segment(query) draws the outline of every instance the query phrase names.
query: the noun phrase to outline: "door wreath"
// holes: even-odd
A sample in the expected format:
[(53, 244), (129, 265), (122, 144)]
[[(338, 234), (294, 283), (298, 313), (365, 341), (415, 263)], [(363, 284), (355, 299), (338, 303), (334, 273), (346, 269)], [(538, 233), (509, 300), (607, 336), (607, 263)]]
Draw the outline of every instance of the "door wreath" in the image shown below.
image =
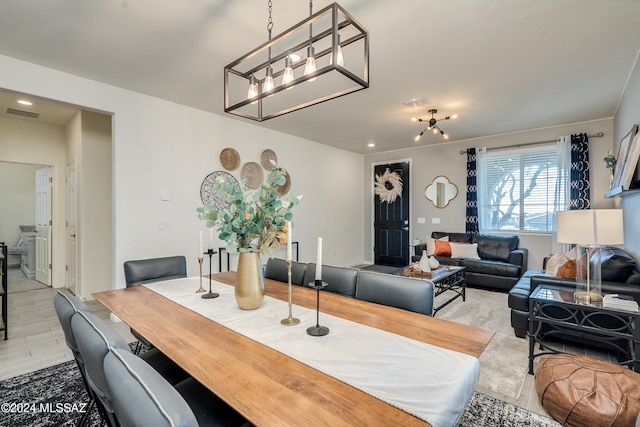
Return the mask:
[(384, 202), (391, 203), (395, 202), (396, 198), (401, 195), (403, 186), (401, 177), (396, 172), (392, 172), (387, 168), (383, 175), (376, 175), (375, 194), (379, 195), (381, 201)]

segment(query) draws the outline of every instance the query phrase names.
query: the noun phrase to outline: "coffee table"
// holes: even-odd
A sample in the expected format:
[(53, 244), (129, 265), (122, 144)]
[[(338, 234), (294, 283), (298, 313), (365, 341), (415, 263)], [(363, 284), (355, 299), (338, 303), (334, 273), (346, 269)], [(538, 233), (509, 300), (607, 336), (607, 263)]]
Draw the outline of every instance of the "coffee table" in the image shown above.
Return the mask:
[(434, 293), (436, 297), (445, 292), (450, 291), (454, 294), (449, 299), (434, 308), (433, 317), (440, 310), (461, 296), (464, 302), (466, 299), (466, 288), (465, 267), (457, 266), (440, 265), (440, 267), (430, 272), (425, 272), (412, 265), (393, 271), (392, 274), (401, 275), (408, 277), (430, 280), (434, 285)]
[[(640, 372), (640, 322), (640, 313), (604, 308), (601, 303), (586, 304), (576, 302), (573, 290), (553, 285), (539, 285), (529, 297), (529, 374), (533, 374), (533, 366), (534, 358), (541, 355), (563, 353), (550, 347), (544, 343), (544, 337), (562, 336), (585, 337), (598, 342), (615, 351), (624, 358), (619, 364), (628, 366), (636, 372)], [(537, 342), (540, 346), (541, 352), (535, 353), (534, 347)]]

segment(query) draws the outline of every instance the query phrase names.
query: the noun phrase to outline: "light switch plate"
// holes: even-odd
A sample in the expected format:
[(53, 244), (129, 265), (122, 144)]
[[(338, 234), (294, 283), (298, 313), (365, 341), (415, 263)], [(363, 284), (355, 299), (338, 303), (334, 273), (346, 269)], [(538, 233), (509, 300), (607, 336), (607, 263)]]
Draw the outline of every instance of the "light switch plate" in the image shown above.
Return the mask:
[(420, 224), (424, 224), (426, 223), (426, 219), (422, 217), (418, 218), (417, 217), (417, 222)]
[(432, 218), (432, 224), (440, 224), (440, 218)]

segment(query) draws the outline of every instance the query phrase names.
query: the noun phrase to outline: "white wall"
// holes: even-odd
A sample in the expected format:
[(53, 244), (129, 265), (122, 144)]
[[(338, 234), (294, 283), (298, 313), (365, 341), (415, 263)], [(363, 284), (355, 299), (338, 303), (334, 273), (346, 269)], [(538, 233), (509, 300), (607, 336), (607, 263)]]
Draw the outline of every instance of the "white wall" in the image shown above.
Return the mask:
[(35, 225), (35, 171), (43, 166), (38, 165), (4, 162), (0, 161), (0, 241), (4, 241), (8, 246), (12, 246), (16, 244), (21, 234), (20, 225)]
[[(465, 232), (466, 201), (466, 155), (460, 155), (458, 151), (473, 147), (495, 147), (556, 139), (564, 135), (584, 132), (590, 135), (603, 132), (605, 137), (589, 139), (592, 189), (591, 196), (592, 207), (597, 208), (613, 207), (613, 200), (603, 198), (604, 193), (609, 190), (608, 172), (602, 159), (613, 145), (613, 119), (595, 121), (534, 130), (463, 141), (453, 141), (442, 143), (440, 137), (431, 135), (426, 139), (422, 139), (418, 148), (403, 150), (366, 156), (364, 162), (364, 176), (363, 185), (369, 189), (372, 185), (371, 163), (412, 158), (411, 174), (412, 180), (410, 219), (411, 231), (410, 239), (424, 239), (434, 231)], [(442, 209), (435, 208), (423, 195), (424, 189), (439, 175), (445, 176), (458, 187), (458, 196)], [(519, 233), (520, 246), (529, 249), (529, 267), (541, 268), (543, 257), (553, 251), (550, 234)], [(371, 239), (371, 205), (374, 195), (370, 190), (365, 199), (365, 221), (364, 225), (365, 251), (369, 254), (372, 246)], [(426, 222), (422, 224), (417, 223), (418, 218), (425, 218)], [(440, 221), (439, 225), (431, 223), (434, 218)]]
[[(18, 119), (0, 117), (0, 160), (12, 162), (53, 166), (52, 172), (54, 180), (53, 184), (54, 194), (60, 194), (64, 192), (65, 151), (65, 129), (61, 126), (57, 126)], [(65, 217), (64, 204), (54, 204), (52, 211), (53, 231), (52, 240), (52, 262), (54, 266), (61, 264), (62, 268), (52, 269), (52, 285), (56, 287), (63, 286), (65, 281), (64, 266), (65, 252), (64, 223)], [(35, 201), (35, 186), (31, 191)], [(16, 242), (6, 242), (11, 245)]]
[[(615, 148), (613, 152), (617, 153), (621, 138), (629, 132), (633, 124), (640, 124), (640, 67), (639, 54), (634, 68), (631, 72), (629, 79), (615, 117)], [(625, 243), (624, 247), (633, 254), (636, 259), (640, 261), (640, 222), (638, 219), (638, 213), (640, 210), (640, 191), (636, 191), (622, 196), (615, 197), (615, 201), (616, 205), (624, 210)]]
[[(318, 236), (324, 237), (324, 263), (334, 265), (351, 265), (362, 261), (363, 221), (362, 156), (306, 140), (264, 129), (253, 124), (205, 112), (6, 57), (0, 55), (0, 87), (69, 103), (91, 110), (113, 114), (113, 228), (114, 250), (113, 259), (114, 287), (124, 287), (122, 264), (128, 259), (185, 254), (188, 258), (188, 271), (191, 276), (197, 274), (197, 236), (199, 230), (205, 230), (204, 224), (197, 218), (196, 209), (201, 204), (199, 193), (201, 181), (212, 171), (220, 170), (219, 153), (224, 147), (233, 147), (241, 154), (242, 162), (259, 161), (261, 152), (268, 147), (277, 153), (280, 165), (288, 170), (292, 178), (291, 195), (304, 194), (303, 200), (294, 210), (294, 240), (300, 241), (301, 262), (315, 259), (315, 241)], [(170, 190), (171, 201), (160, 201), (160, 191)], [(160, 221), (170, 223), (170, 231), (158, 231)]]
[(82, 260), (78, 282), (80, 295), (87, 296), (94, 292), (110, 289), (113, 283), (112, 258), (113, 251), (111, 243), (112, 229), (112, 158), (111, 116), (82, 110), (81, 115), (81, 153), (77, 171), (78, 191), (78, 215), (77, 234), (79, 238), (78, 246), (82, 255)]

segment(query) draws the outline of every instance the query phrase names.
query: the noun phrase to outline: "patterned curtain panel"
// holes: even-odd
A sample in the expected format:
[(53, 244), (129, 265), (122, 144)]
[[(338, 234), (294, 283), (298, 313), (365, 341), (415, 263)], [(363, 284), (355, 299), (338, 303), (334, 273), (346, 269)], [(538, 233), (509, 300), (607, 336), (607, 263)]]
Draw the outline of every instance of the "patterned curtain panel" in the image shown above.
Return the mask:
[(477, 193), (478, 189), (477, 184), (477, 175), (476, 152), (476, 148), (469, 148), (467, 151), (467, 180), (466, 187), (467, 191), (466, 208), (466, 232), (472, 234), (477, 234), (479, 231), (478, 208), (478, 200)]
[(570, 191), (569, 210), (590, 209), (590, 184), (589, 161), (588, 138), (586, 133), (571, 135), (571, 161), (570, 184)]

